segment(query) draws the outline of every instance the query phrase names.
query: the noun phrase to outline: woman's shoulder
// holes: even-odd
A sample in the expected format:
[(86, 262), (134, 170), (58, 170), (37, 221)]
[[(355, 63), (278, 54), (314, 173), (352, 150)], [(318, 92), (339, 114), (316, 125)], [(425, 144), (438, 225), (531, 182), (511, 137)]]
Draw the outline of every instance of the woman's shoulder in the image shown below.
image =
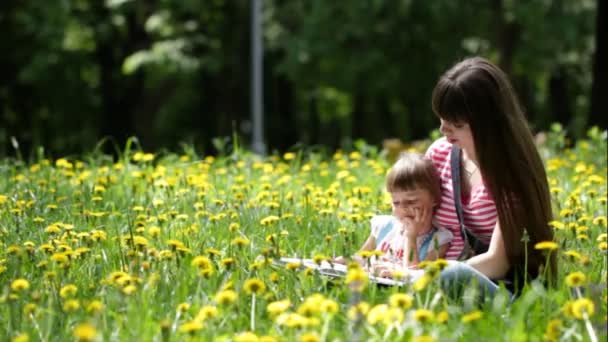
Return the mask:
[(438, 155), (445, 156), (449, 153), (452, 147), (452, 145), (445, 137), (441, 137), (433, 142), (429, 147), (426, 152), (426, 155), (430, 157)]
[(446, 138), (442, 137), (443, 138), (438, 139), (432, 143), (425, 153), (425, 157), (432, 161), (436, 164), (442, 164), (449, 160), (449, 157), (452, 146), (452, 144), (448, 142)]

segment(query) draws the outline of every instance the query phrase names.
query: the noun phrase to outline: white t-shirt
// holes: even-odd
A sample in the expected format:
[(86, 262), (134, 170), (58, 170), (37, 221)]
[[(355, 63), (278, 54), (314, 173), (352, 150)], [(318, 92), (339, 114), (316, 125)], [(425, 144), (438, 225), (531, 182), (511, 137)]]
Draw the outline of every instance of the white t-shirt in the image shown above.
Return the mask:
[[(404, 247), (406, 239), (401, 232), (401, 228), (402, 224), (392, 215), (378, 215), (371, 218), (371, 233), (376, 241), (376, 249), (385, 253), (380, 259), (382, 261), (395, 261), (403, 259)], [(427, 233), (417, 237), (417, 247), (420, 259), (424, 260), (428, 251), (433, 250), (435, 244), (439, 247), (452, 241), (453, 235), (450, 231), (444, 228), (433, 228)], [(421, 246), (425, 249), (421, 251)], [(437, 240), (436, 244), (433, 240)]]

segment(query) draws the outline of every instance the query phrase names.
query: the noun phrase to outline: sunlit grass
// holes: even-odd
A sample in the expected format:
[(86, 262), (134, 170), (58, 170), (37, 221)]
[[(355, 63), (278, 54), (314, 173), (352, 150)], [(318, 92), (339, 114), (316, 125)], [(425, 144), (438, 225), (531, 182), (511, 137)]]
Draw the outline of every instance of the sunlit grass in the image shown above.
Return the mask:
[(280, 256), (304, 256), (319, 259), (354, 253), (369, 233), (369, 217), (391, 212), (382, 184), (389, 163), (372, 147), (361, 143), (353, 150), (326, 155), (303, 151), (261, 158), (240, 150), (219, 157), (199, 156), (193, 153), (157, 155), (128, 149), (118, 161), (96, 153), (83, 159), (63, 158), (52, 160), (42, 157), (31, 163), (5, 159), (0, 166), (0, 335), (10, 339), (51, 340), (183, 340), (191, 339), (248, 341), (261, 340), (432, 340), (545, 339), (588, 340), (594, 335), (606, 339), (606, 251), (607, 247), (606, 208), (606, 133), (593, 130), (572, 148), (564, 148), (563, 133), (557, 126), (540, 148), (546, 162), (555, 211), (556, 246), (549, 246), (559, 256), (559, 288), (547, 290), (535, 282), (510, 306), (504, 293), (485, 303), (476, 303), (473, 288), (458, 300), (449, 299), (438, 289), (435, 264), (428, 265), (429, 275), (424, 282), (403, 289), (356, 285), (361, 277), (354, 268), (345, 283), (330, 281), (293, 265), (282, 268), (271, 266), (271, 260)]

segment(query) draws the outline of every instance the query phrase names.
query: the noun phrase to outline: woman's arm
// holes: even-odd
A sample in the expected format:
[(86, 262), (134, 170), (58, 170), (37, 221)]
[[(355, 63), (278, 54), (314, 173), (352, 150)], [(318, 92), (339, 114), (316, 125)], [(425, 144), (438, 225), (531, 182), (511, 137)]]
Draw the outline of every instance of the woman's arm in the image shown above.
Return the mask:
[(467, 260), (466, 263), (473, 267), (491, 279), (500, 279), (504, 277), (509, 269), (510, 265), (508, 260), (500, 227), (498, 222), (497, 222), (493, 232), (490, 244), (487, 252), (475, 256)]

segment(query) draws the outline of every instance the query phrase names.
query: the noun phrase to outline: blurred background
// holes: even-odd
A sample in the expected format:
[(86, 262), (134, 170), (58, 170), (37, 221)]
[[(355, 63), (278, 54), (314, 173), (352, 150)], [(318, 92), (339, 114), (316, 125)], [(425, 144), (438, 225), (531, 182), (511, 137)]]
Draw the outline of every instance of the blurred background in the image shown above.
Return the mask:
[[(482, 55), (499, 64), (511, 77), (535, 132), (547, 129), (552, 122), (561, 122), (573, 139), (582, 135), (591, 124), (606, 128), (607, 105), (606, 0), (358, 0), (338, 1), (316, 0), (263, 0), (263, 49), (264, 137), (268, 151), (284, 151), (298, 144), (326, 146), (332, 148), (348, 146), (358, 138), (377, 145), (388, 137), (409, 141), (426, 137), (439, 124), (430, 107), (431, 91), (440, 74), (465, 56)], [(218, 143), (237, 136), (245, 147), (251, 143), (252, 130), (250, 89), (251, 69), (251, 0), (1, 0), (0, 7), (0, 156), (14, 155), (16, 141), (22, 153), (29, 154), (44, 145), (45, 153), (57, 156), (91, 151), (101, 140), (122, 147), (129, 136), (136, 136), (145, 151), (165, 149), (177, 151), (185, 144), (202, 153), (216, 153)]]

